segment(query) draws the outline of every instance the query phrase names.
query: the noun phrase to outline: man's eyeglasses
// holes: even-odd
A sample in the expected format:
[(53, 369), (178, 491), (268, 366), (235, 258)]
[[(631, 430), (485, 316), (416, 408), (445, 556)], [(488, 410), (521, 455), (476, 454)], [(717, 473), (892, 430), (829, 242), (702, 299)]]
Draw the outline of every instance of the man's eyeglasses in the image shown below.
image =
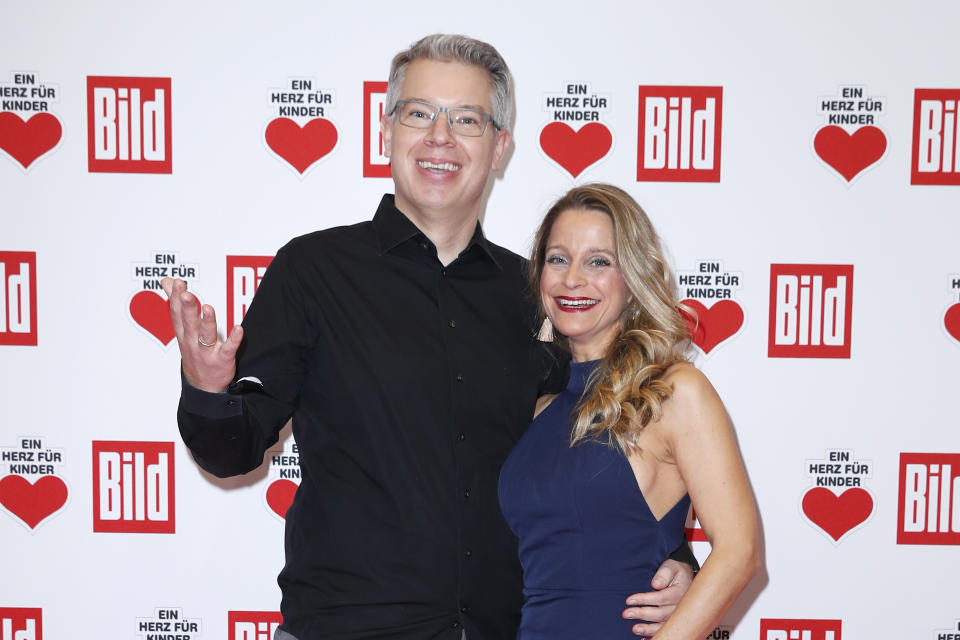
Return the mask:
[(447, 113), (448, 123), (452, 131), (457, 134), (470, 137), (478, 137), (484, 134), (488, 121), (499, 131), (499, 127), (492, 116), (480, 110), (468, 108), (454, 108), (444, 107), (418, 100), (398, 100), (393, 111), (397, 116), (401, 124), (418, 129), (427, 129), (431, 127), (439, 114), (443, 112)]

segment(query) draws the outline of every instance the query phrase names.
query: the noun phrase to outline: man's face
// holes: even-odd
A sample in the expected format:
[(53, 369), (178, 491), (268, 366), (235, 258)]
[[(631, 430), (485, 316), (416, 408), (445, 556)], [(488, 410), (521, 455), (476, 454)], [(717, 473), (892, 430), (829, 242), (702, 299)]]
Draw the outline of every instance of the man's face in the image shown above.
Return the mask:
[[(416, 221), (474, 214), (479, 214), (480, 200), (490, 172), (498, 168), (509, 140), (508, 131), (497, 131), (489, 121), (482, 137), (468, 137), (456, 134), (449, 128), (447, 112), (440, 113), (429, 129), (418, 129), (401, 124), (397, 117), (384, 116), (381, 122), (385, 155), (390, 158), (398, 208)], [(492, 114), (492, 94), (489, 76), (484, 69), (462, 63), (417, 59), (409, 65), (398, 99), (421, 100), (444, 107), (469, 107)]]

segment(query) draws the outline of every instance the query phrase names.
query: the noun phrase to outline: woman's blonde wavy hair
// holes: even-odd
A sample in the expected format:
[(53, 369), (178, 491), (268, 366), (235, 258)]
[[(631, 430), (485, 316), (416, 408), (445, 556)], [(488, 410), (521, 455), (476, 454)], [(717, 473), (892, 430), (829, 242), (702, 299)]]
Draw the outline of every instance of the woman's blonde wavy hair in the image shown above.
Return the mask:
[[(591, 210), (606, 213), (612, 219), (619, 271), (630, 293), (628, 305), (621, 315), (619, 332), (608, 348), (602, 362), (591, 377), (583, 397), (574, 410), (572, 418), (571, 446), (588, 439), (600, 439), (607, 433), (609, 444), (628, 453), (636, 449), (640, 431), (650, 422), (660, 418), (663, 403), (672, 393), (672, 387), (661, 378), (672, 364), (686, 360), (684, 353), (689, 343), (689, 332), (682, 312), (694, 317), (694, 311), (679, 303), (675, 294), (669, 267), (663, 255), (658, 235), (644, 211), (631, 196), (620, 188), (607, 184), (593, 183), (573, 188), (558, 200), (547, 213), (536, 234), (530, 265), (530, 287), (536, 299), (540, 300), (540, 281), (543, 272), (547, 242), (554, 223), (563, 212), (570, 210)], [(555, 341), (568, 349), (567, 338), (554, 331)], [(541, 302), (538, 306), (542, 317), (546, 314)]]

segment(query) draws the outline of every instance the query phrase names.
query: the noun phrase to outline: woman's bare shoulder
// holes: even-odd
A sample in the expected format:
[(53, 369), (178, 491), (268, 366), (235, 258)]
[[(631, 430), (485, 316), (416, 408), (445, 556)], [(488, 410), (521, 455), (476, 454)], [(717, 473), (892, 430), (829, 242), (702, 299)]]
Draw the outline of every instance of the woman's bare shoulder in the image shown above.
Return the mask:
[(720, 402), (719, 396), (707, 376), (689, 362), (679, 362), (670, 366), (664, 375), (664, 381), (671, 385), (672, 393), (669, 402), (678, 411), (694, 410), (698, 408)]

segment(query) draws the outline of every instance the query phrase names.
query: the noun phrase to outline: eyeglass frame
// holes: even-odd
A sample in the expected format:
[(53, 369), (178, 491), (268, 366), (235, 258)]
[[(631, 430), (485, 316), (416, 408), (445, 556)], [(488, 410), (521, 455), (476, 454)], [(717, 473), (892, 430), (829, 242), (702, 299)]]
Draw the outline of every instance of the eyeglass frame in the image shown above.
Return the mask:
[[(424, 130), (432, 127), (440, 113), (447, 112), (447, 117), (448, 125), (451, 131), (459, 135), (467, 137), (481, 137), (485, 134), (487, 122), (491, 123), (496, 131), (500, 131), (501, 127), (497, 123), (493, 116), (479, 109), (468, 107), (444, 107), (423, 100), (415, 99), (401, 99), (396, 102), (390, 114), (391, 116), (396, 115), (398, 121), (403, 125), (411, 128)], [(430, 121), (430, 126), (421, 128), (410, 125), (400, 120), (399, 110), (402, 105), (414, 103), (430, 107), (436, 110)], [(484, 116), (483, 128), (477, 136), (473, 136), (460, 132), (455, 129), (451, 114), (452, 110), (468, 111)]]

